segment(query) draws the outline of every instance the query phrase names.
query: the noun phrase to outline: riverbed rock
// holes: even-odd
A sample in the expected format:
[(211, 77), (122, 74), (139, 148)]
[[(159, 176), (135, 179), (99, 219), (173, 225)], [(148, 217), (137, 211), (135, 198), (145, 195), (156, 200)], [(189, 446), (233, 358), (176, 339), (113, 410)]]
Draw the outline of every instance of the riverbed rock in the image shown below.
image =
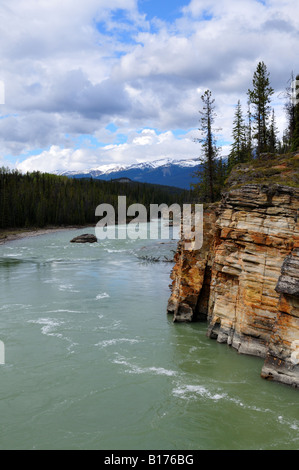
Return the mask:
[(74, 243), (95, 243), (98, 241), (96, 236), (92, 234), (83, 234), (74, 238), (69, 242)]

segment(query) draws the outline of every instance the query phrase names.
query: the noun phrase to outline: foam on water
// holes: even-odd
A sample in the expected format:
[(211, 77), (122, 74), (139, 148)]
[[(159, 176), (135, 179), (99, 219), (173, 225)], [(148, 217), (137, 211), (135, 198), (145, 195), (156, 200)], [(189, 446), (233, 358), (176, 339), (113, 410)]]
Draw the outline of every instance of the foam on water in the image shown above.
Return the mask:
[(214, 401), (218, 401), (222, 399), (227, 399), (227, 395), (224, 393), (216, 393), (212, 392), (204, 386), (200, 385), (182, 385), (184, 386), (179, 386), (173, 389), (173, 395), (180, 398), (188, 400), (192, 399), (196, 399), (199, 397), (206, 398)]
[(49, 318), (40, 318), (37, 320), (29, 320), (28, 323), (40, 325), (43, 325), (41, 329), (41, 333), (46, 336), (50, 337), (54, 337), (62, 340), (68, 343), (69, 343), (67, 349), (69, 352), (73, 352), (73, 347), (79, 345), (70, 338), (66, 336), (59, 332), (59, 330), (64, 324), (65, 326), (65, 321)]
[(286, 419), (282, 416), (278, 416), (277, 420), (278, 420), (279, 423), (283, 425), (287, 425), (290, 429), (297, 431), (299, 431), (299, 420), (295, 421), (296, 420), (291, 421), (287, 419)]
[(125, 372), (129, 373), (130, 374), (150, 374), (166, 376), (176, 376), (177, 372), (173, 370), (166, 369), (162, 367), (150, 366), (152, 367), (141, 367), (137, 365), (133, 364), (125, 359), (126, 358), (117, 357), (119, 358), (115, 358), (112, 362), (115, 364), (123, 365), (127, 367), (126, 368)]
[(105, 292), (105, 293), (98, 294), (96, 297), (96, 300), (101, 300), (105, 298), (110, 298), (110, 295)]
[(62, 338), (63, 336), (62, 334), (55, 332), (56, 333), (52, 332), (58, 327), (64, 324), (64, 322), (63, 321), (59, 321), (55, 319), (47, 318), (41, 318), (37, 320), (29, 320), (28, 323), (30, 323), (40, 325), (44, 325), (41, 329), (42, 334), (49, 336), (56, 336)]
[(47, 313), (74, 313), (78, 314), (82, 313), (82, 312), (78, 310), (62, 309), (54, 309), (56, 310), (51, 310), (44, 312)]
[[(93, 245), (74, 245), (68, 242), (74, 235), (65, 232), (24, 240), (1, 246), (0, 287), (1, 341), (5, 342), (7, 365), (0, 368), (1, 381), (0, 402), (1, 423), (5, 431), (1, 435), (0, 448), (73, 449), (164, 449), (231, 448), (288, 448), (299, 449), (298, 395), (296, 391), (262, 381), (259, 376), (262, 360), (242, 357), (230, 348), (220, 345), (206, 337), (206, 326), (201, 324), (179, 325), (172, 322), (166, 314), (172, 263), (140, 263), (134, 254), (168, 256), (173, 247), (149, 241), (109, 240)], [(13, 255), (4, 259), (5, 254)]]
[(103, 348), (105, 348), (109, 346), (114, 346), (118, 344), (125, 343), (133, 344), (141, 342), (139, 341), (141, 340), (126, 338), (112, 338), (114, 339), (100, 341), (99, 343), (95, 344), (95, 346), (99, 346)]
[[(209, 400), (217, 402), (221, 401), (225, 402), (229, 402), (234, 404), (241, 409), (247, 410), (255, 413), (268, 415), (269, 419), (275, 419), (274, 412), (270, 408), (266, 407), (260, 407), (255, 405), (251, 403), (246, 403), (238, 397), (234, 397), (230, 395), (226, 392), (222, 390), (214, 390), (202, 385), (186, 385), (180, 385), (175, 387), (172, 392), (173, 396), (184, 400), (191, 401), (199, 400), (197, 399)], [(277, 419), (279, 423), (288, 427), (294, 430), (299, 430), (299, 422), (297, 421), (290, 422), (282, 416), (279, 416)]]
[(67, 291), (75, 293), (79, 293), (80, 291), (76, 289), (73, 288), (75, 287), (71, 284), (63, 284), (59, 285), (58, 289), (61, 291)]

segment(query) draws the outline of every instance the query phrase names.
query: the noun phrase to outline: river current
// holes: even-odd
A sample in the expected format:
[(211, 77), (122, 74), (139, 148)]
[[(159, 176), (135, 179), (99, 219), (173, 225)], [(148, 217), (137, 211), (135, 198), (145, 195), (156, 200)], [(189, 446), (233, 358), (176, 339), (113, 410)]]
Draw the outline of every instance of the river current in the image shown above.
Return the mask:
[[(86, 230), (64, 230), (41, 236), (13, 241), (0, 247), (0, 339), (5, 345), (5, 364), (0, 366), (0, 449), (93, 449), (118, 450), (299, 449), (299, 391), (280, 384), (266, 382), (260, 376), (263, 360), (241, 355), (228, 346), (220, 344), (206, 337), (206, 323), (174, 324), (166, 313), (172, 264), (166, 261), (176, 248), (176, 241), (129, 240), (106, 240), (93, 244), (71, 244), (70, 239)], [(151, 258), (158, 256), (162, 262), (151, 262)]]

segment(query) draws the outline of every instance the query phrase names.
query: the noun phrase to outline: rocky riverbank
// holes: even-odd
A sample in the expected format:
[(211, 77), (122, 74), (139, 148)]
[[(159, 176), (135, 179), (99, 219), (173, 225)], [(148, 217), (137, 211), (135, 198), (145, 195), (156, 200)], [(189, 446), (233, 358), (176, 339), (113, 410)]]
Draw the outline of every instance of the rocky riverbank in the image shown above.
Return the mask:
[(185, 251), (183, 241), (179, 242), (172, 274), (172, 292), (168, 304), (168, 313), (172, 314), (175, 322), (201, 320), (207, 321), (207, 335), (221, 343), (228, 343), (240, 353), (262, 357), (266, 360), (260, 375), (264, 378), (299, 387), (299, 196), (299, 189), (281, 184), (243, 184), (224, 193), (221, 203), (206, 208), (204, 214), (204, 244), (201, 250)]
[(86, 227), (73, 226), (67, 227), (56, 226), (52, 226), (54, 227), (49, 227), (42, 229), (29, 228), (28, 230), (23, 229), (1, 230), (0, 233), (0, 245), (12, 241), (29, 237), (33, 237), (42, 235), (54, 232), (69, 230), (75, 230)]

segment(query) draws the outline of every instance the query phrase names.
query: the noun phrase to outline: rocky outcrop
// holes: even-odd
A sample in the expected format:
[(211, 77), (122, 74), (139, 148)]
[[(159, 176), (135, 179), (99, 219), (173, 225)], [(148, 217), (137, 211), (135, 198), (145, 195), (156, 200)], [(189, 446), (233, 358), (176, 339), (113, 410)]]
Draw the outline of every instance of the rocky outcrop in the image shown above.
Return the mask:
[(91, 234), (83, 234), (74, 238), (69, 242), (74, 243), (96, 243), (97, 241), (97, 237)]
[(292, 385), (299, 386), (299, 249), (294, 249), (285, 259), (282, 265), (281, 274), (276, 287), (276, 291), (279, 295), (277, 319), (269, 343), (266, 359), (262, 371), (262, 377), (286, 383)]
[(179, 240), (177, 252), (174, 257), (175, 265), (171, 273), (172, 285), (172, 292), (169, 300), (167, 309), (169, 313), (174, 315), (174, 321), (179, 322), (190, 322), (196, 320), (206, 320), (208, 306), (210, 285), (211, 269), (213, 258), (213, 251), (210, 249), (214, 241), (217, 206), (211, 205), (204, 210), (203, 229), (204, 235), (202, 248), (199, 250), (184, 251), (184, 240)]
[(297, 249), (285, 258), (283, 263), (281, 271), (281, 275), (279, 279), (276, 288), (276, 292), (291, 296), (299, 297), (299, 250)]
[(220, 204), (204, 210), (204, 245), (200, 251), (185, 251), (181, 240), (175, 259), (176, 263), (172, 272), (172, 292), (168, 305), (168, 312), (173, 314), (174, 321), (192, 321), (196, 319), (207, 319), (207, 335), (221, 343), (226, 343), (237, 349), (239, 353), (255, 355), (266, 359), (261, 373), (262, 377), (299, 387), (299, 249), (299, 227), (297, 218), (299, 211), (299, 189), (276, 184), (270, 185), (248, 184), (225, 193)]

